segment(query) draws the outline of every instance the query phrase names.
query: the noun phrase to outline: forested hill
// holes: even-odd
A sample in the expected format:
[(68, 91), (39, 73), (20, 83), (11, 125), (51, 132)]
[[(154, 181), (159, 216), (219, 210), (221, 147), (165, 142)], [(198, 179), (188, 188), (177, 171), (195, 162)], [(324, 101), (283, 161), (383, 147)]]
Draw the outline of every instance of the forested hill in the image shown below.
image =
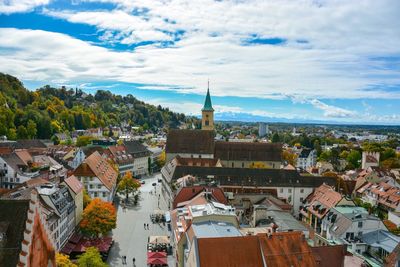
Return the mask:
[(150, 105), (138, 100), (131, 95), (123, 96), (115, 95), (108, 91), (99, 90), (93, 95), (84, 93), (80, 90), (45, 86), (34, 91), (27, 90), (17, 78), (0, 72), (0, 136), (5, 135), (10, 139), (43, 138), (50, 138), (56, 133), (95, 127), (119, 126), (122, 122), (126, 122), (133, 126), (141, 126), (145, 129), (154, 129), (165, 126), (176, 128), (180, 123), (194, 118), (186, 118), (185, 115), (172, 112), (166, 108)]

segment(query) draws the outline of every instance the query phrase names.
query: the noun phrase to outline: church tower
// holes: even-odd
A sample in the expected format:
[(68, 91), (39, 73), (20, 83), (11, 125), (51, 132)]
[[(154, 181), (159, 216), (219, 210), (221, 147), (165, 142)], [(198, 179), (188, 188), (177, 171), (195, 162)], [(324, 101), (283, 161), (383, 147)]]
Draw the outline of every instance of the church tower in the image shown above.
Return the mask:
[(214, 109), (212, 108), (211, 99), (209, 91), (209, 81), (208, 84), (207, 93), (204, 105), (202, 109), (202, 130), (214, 130)]

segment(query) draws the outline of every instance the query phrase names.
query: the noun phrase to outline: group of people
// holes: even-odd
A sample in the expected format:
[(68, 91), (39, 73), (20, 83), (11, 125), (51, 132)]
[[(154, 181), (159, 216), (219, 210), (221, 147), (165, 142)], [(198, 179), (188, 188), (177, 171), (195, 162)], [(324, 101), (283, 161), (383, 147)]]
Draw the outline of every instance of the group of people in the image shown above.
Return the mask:
[[(122, 256), (122, 263), (123, 265), (127, 265), (127, 261), (125, 260), (127, 260), (127, 256), (123, 255), (125, 256)], [(133, 262), (133, 266), (136, 266), (135, 261), (135, 257), (133, 257), (132, 262)]]
[(149, 230), (149, 224), (144, 223), (144, 228), (145, 230)]

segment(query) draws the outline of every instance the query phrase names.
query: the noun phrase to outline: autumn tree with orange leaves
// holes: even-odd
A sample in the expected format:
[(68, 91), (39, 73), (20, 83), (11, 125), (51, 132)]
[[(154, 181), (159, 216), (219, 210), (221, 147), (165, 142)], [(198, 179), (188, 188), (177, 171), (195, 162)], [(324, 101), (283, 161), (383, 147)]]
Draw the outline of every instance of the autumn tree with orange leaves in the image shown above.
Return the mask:
[(92, 237), (97, 237), (100, 235), (104, 235), (116, 227), (116, 211), (113, 205), (109, 202), (105, 202), (98, 198), (94, 198), (90, 203), (83, 211), (82, 220), (80, 224), (80, 229), (81, 227), (82, 232)]

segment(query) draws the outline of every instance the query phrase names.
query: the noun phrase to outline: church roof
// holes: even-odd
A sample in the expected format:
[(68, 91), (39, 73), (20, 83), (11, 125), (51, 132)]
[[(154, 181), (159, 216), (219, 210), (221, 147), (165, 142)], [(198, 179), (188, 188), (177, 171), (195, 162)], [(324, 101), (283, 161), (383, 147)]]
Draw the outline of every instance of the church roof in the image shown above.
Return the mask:
[(171, 129), (168, 134), (167, 139), (166, 149), (166, 153), (182, 153), (205, 154), (214, 154), (214, 132), (205, 130), (183, 130)]
[(204, 105), (202, 111), (214, 111), (214, 109), (212, 107), (211, 99), (209, 91), (209, 89), (207, 89), (207, 93)]

